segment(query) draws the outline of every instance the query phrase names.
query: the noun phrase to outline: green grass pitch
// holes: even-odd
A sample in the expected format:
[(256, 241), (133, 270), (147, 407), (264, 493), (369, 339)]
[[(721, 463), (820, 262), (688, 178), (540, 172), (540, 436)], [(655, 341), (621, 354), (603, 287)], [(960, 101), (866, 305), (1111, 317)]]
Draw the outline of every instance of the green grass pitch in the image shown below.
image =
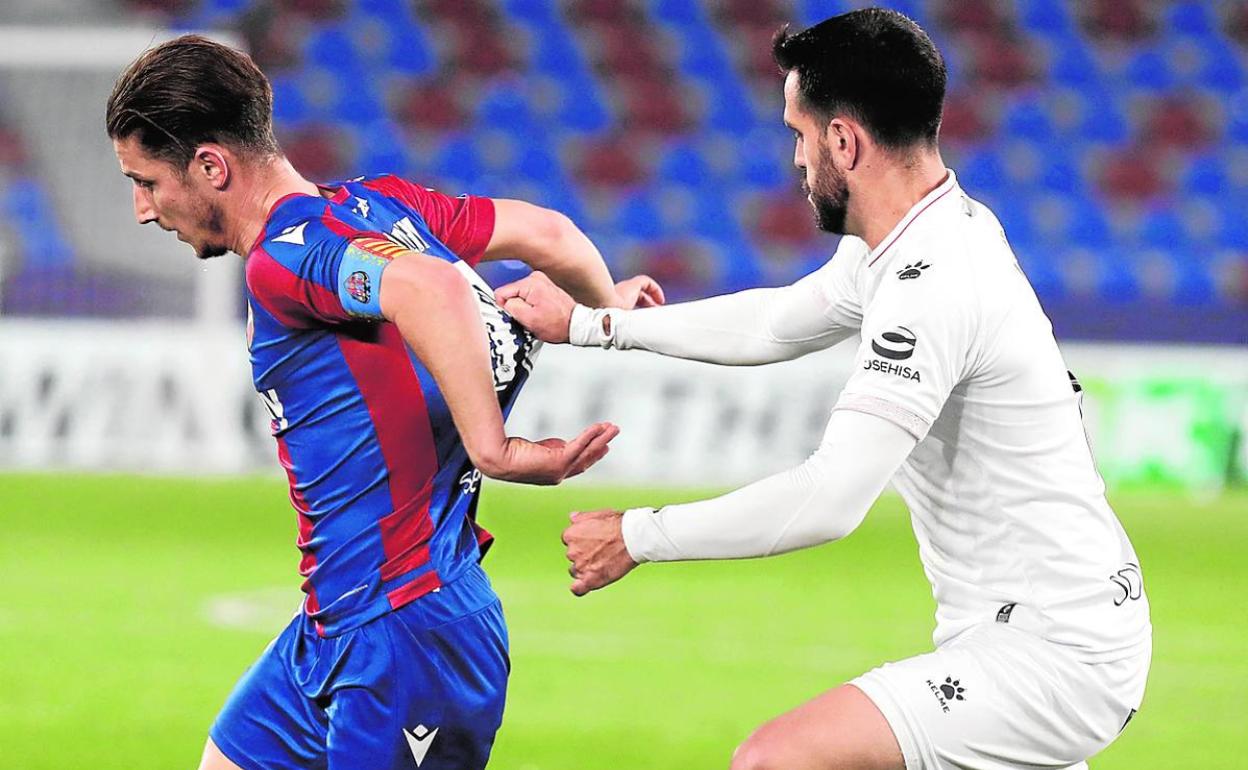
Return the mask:
[[(508, 770), (680, 769), (725, 767), (735, 745), (764, 720), (885, 660), (929, 650), (933, 607), (903, 507), (892, 497), (881, 502), (858, 531), (841, 543), (764, 561), (644, 566), (619, 584), (582, 599), (571, 597), (559, 536), (569, 510), (693, 499), (698, 492), (590, 488), (538, 489), (488, 485), (481, 518), (500, 540), (486, 562), (510, 619), (514, 670), (507, 712), (491, 766)], [(295, 523), (279, 479), (188, 480), (38, 475), (0, 475), (0, 768), (11, 770), (86, 768), (193, 768), (209, 723), (235, 680), (288, 618), (297, 603)], [(1243, 553), (1248, 540), (1248, 494), (1242, 491), (1204, 500), (1152, 490), (1113, 497), (1144, 563), (1155, 628), (1154, 665), (1144, 708), (1117, 743), (1091, 764), (1095, 768), (1240, 768), (1248, 753), (1248, 573)]]

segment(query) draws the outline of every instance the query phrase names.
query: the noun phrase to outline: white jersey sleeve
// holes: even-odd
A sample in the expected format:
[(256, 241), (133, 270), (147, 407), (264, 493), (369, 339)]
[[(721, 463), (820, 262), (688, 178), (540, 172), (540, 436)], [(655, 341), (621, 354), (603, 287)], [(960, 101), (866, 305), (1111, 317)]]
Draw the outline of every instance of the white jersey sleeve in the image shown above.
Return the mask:
[(864, 315), (861, 340), (853, 370), (835, 408), (873, 414), (891, 420), (922, 441), (954, 388), (965, 378), (973, 367), (979, 317), (973, 277), (950, 261), (909, 281), (886, 272)]
[(626, 511), (622, 523), (625, 545), (635, 562), (758, 557), (782, 553), (842, 538), (855, 529), (916, 443), (914, 437), (887, 420), (846, 411), (833, 413), (819, 449), (802, 465), (773, 475), (717, 498), (655, 509), (645, 508)]
[(862, 319), (853, 273), (865, 245), (856, 239), (846, 238), (830, 262), (788, 287), (756, 289), (685, 303), (630, 311), (610, 308), (594, 310), (578, 305), (574, 310), (569, 330), (569, 341), (577, 345), (647, 350), (669, 356), (728, 365), (754, 365), (790, 360), (833, 345), (853, 335)]

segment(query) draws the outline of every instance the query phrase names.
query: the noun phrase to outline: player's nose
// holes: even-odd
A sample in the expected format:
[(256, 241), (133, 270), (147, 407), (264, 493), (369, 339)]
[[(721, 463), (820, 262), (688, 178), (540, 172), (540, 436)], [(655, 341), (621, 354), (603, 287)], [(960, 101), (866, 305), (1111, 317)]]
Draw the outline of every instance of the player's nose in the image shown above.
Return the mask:
[(154, 208), (147, 192), (136, 185), (133, 190), (133, 200), (134, 212), (136, 220), (139, 224), (144, 224), (155, 221), (157, 219)]

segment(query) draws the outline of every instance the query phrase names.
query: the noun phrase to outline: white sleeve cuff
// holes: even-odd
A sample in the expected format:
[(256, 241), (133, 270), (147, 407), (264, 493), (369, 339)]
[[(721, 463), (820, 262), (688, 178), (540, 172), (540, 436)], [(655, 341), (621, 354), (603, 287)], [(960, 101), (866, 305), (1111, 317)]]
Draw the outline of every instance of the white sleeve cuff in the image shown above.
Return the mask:
[[(575, 346), (609, 348), (615, 337), (615, 333), (619, 320), (618, 309), (609, 308), (593, 309), (577, 303), (573, 309), (569, 326), (569, 342)], [(609, 315), (611, 317), (610, 334), (603, 330), (603, 318)]]
[(655, 560), (657, 544), (666, 542), (666, 538), (655, 524), (653, 519), (656, 509), (652, 508), (633, 508), (625, 511), (622, 516), (621, 527), (625, 547), (633, 561), (640, 564)]

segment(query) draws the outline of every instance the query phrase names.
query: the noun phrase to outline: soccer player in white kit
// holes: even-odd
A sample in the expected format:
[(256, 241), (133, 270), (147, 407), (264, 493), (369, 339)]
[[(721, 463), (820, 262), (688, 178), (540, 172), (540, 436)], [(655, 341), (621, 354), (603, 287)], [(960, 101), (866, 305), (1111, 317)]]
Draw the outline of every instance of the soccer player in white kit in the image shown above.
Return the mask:
[(1082, 425), (1077, 384), (1065, 367), (1047, 319), (991, 211), (965, 194), (940, 157), (937, 138), (945, 86), (945, 67), (938, 51), (916, 23), (895, 12), (868, 8), (835, 17), (800, 33), (777, 35), (773, 52), (785, 75), (785, 121), (796, 134), (795, 156), (821, 229), (846, 235), (828, 264), (794, 284), (644, 310), (592, 310), (575, 304), (539, 273), (498, 291), (506, 309), (545, 340), (658, 353), (721, 364), (754, 365), (794, 358), (861, 334), (853, 371), (834, 408), (821, 447), (804, 463), (716, 499), (657, 508), (577, 513), (564, 535), (578, 596), (617, 580), (641, 562), (768, 556), (841, 538), (853, 531), (890, 479), (909, 507), (923, 565), (937, 603), (935, 651), (875, 669), (763, 725), (736, 751), (733, 770), (825, 768), (1075, 768), (1113, 741), (1141, 703), (1151, 652), (1151, 628), (1138, 557), (1104, 496)]

